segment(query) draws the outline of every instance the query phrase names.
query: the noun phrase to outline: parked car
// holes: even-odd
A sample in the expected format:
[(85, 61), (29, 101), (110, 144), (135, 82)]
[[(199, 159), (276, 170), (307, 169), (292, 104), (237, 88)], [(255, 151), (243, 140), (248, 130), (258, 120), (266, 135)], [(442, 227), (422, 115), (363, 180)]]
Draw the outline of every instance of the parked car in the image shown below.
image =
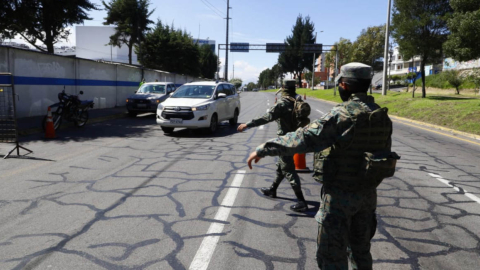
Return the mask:
[(176, 88), (174, 82), (150, 82), (142, 84), (135, 94), (128, 97), (126, 101), (126, 105), (128, 112), (131, 116), (135, 116), (139, 113), (152, 112), (156, 112), (157, 106), (168, 98), (170, 93), (174, 92)]
[(157, 114), (157, 122), (165, 133), (171, 133), (176, 128), (198, 129), (203, 128), (207, 129), (210, 133), (214, 133), (218, 127), (218, 123), (225, 120), (229, 120), (230, 125), (234, 126), (238, 123), (238, 118), (241, 108), (240, 99), (238, 93), (236, 93), (235, 88), (232, 84), (221, 82), (194, 82), (185, 84), (180, 87), (164, 102), (158, 105)]
[(374, 89), (377, 90), (383, 89), (382, 88), (382, 84), (377, 84)]

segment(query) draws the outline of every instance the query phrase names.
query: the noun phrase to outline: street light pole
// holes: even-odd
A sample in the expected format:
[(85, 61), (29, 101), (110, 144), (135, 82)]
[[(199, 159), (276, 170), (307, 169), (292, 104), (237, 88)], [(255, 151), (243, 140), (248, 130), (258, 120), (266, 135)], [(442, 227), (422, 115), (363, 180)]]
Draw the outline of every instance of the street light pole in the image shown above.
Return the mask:
[(391, 0), (388, 0), (388, 7), (387, 18), (385, 38), (384, 60), (383, 75), (382, 95), (386, 95), (387, 91), (387, 71), (388, 59), (389, 43), (390, 27), (391, 7)]
[(338, 61), (338, 44), (335, 49), (336, 53), (335, 58), (335, 62), (334, 79), (334, 96), (336, 96), (337, 87), (337, 83), (335, 82), (335, 78), (337, 77)]

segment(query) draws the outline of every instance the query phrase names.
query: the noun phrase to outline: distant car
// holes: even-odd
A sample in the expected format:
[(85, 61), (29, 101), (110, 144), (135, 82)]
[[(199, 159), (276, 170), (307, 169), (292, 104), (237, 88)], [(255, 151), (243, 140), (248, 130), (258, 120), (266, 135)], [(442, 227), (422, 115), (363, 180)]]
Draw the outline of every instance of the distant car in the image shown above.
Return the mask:
[(128, 112), (131, 116), (135, 116), (139, 113), (156, 112), (157, 106), (168, 98), (170, 93), (174, 92), (176, 88), (174, 82), (149, 82), (141, 85), (134, 95), (130, 95), (127, 99), (126, 105)]
[(382, 89), (382, 84), (378, 84), (375, 86), (375, 90), (379, 90)]
[(230, 125), (234, 126), (237, 125), (239, 113), (241, 109), (240, 98), (233, 85), (228, 83), (220, 82), (194, 82), (185, 84), (177, 89), (166, 101), (158, 105), (157, 114), (157, 123), (165, 133), (171, 133), (176, 128), (198, 129), (203, 128), (207, 129), (210, 133), (214, 133), (218, 127), (218, 123), (225, 120), (229, 120)]
[(254, 92), (257, 92), (258, 90), (259, 89), (255, 88), (251, 90)]

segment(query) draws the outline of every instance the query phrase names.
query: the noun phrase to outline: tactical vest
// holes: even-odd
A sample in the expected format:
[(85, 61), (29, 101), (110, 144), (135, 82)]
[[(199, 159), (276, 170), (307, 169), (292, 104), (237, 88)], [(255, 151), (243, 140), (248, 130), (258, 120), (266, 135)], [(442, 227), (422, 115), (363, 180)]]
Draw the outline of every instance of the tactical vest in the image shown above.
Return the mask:
[(333, 185), (345, 190), (354, 192), (377, 187), (384, 178), (392, 176), (395, 170), (396, 160), (400, 158), (394, 153), (390, 152), (389, 138), (392, 132), (392, 123), (387, 114), (388, 108), (380, 108), (373, 111), (363, 102), (353, 101), (349, 101), (343, 104), (343, 112), (349, 117), (353, 124), (349, 132), (353, 132), (353, 139), (349, 142), (343, 142), (337, 143), (324, 151), (315, 153), (315, 169), (314, 176), (315, 180), (326, 185)]

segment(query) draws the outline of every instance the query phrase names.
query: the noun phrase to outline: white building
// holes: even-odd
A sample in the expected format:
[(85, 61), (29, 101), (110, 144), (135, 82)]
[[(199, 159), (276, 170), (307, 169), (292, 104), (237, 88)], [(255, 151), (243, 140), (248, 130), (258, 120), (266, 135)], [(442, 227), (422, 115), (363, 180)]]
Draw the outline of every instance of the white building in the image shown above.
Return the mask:
[[(416, 56), (410, 59), (404, 59), (402, 55), (399, 52), (399, 47), (395, 47), (393, 51), (392, 59), (391, 64), (389, 63), (388, 71), (391, 76), (396, 75), (404, 75), (411, 72), (421, 72), (420, 68), (421, 60), (421, 56)], [(437, 73), (442, 71), (442, 64), (438, 64), (434, 65), (425, 65), (425, 72), (426, 76)]]
[[(80, 58), (118, 62), (128, 63), (128, 47), (123, 44), (120, 48), (112, 45), (106, 45), (110, 42), (110, 38), (115, 32), (115, 28), (112, 26), (76, 26), (76, 56)], [(133, 48), (132, 50), (132, 64), (139, 64)]]

